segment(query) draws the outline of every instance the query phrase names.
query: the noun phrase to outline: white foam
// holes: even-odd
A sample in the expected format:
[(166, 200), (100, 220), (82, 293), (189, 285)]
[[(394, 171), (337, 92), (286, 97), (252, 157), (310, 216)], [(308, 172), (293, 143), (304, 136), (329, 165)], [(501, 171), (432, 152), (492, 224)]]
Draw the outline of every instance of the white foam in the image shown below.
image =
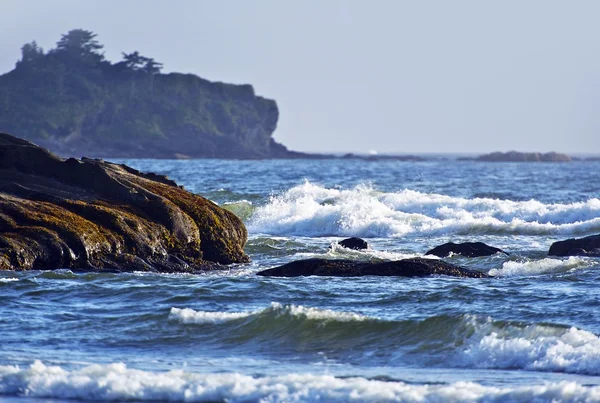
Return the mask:
[(311, 307), (306, 307), (299, 305), (283, 305), (273, 301), (269, 307), (261, 310), (245, 312), (220, 312), (198, 311), (188, 308), (182, 309), (173, 307), (170, 312), (169, 319), (178, 321), (185, 324), (203, 324), (218, 323), (245, 318), (253, 316), (268, 315), (280, 316), (284, 315), (299, 318), (314, 320), (358, 321), (366, 320), (368, 318), (360, 314), (345, 312), (341, 312)]
[[(391, 252), (382, 250), (372, 249), (355, 250), (343, 247), (336, 242), (332, 242), (329, 248), (325, 251), (313, 253), (304, 252), (298, 253), (293, 258), (314, 258), (337, 259), (348, 259), (362, 261), (383, 261), (407, 259), (408, 258), (422, 257), (422, 255), (418, 253)], [(438, 259), (436, 256), (425, 256), (428, 258)]]
[(17, 278), (0, 278), (0, 282), (8, 283), (9, 282), (15, 282), (20, 280)]
[(331, 310), (311, 307), (305, 307), (301, 305), (284, 305), (277, 303), (271, 303), (271, 307), (266, 310), (274, 313), (277, 315), (288, 315), (299, 318), (305, 318), (311, 320), (331, 320), (348, 322), (351, 321), (363, 321), (369, 318), (367, 317), (356, 313), (335, 311)]
[(539, 260), (513, 261), (508, 261), (504, 263), (501, 269), (490, 269), (489, 274), (493, 276), (524, 276), (566, 272), (577, 269), (588, 267), (592, 264), (589, 259), (578, 257), (570, 257), (564, 260), (552, 258), (546, 258)]
[(151, 372), (128, 368), (125, 364), (93, 365), (70, 371), (57, 366), (48, 366), (37, 360), (31, 366), (22, 369), (18, 366), (0, 366), (0, 395), (67, 399), (116, 401), (120, 400), (185, 402), (212, 401), (245, 402), (249, 401), (272, 402), (358, 402), (371, 401), (388, 402), (491, 401), (600, 401), (600, 386), (591, 387), (572, 382), (557, 382), (531, 386), (503, 387), (486, 386), (471, 382), (461, 382), (444, 385), (417, 385), (366, 379), (361, 377), (341, 378), (329, 375), (302, 374), (256, 377), (238, 373), (199, 374), (176, 370), (168, 372)]
[(533, 324), (525, 327), (507, 326), (500, 328), (493, 325), (492, 321), (488, 320), (483, 324), (476, 325), (476, 331), (467, 343), (468, 346), (461, 355), (462, 364), (469, 367), (482, 368), (538, 370), (585, 374), (590, 375), (600, 375), (600, 338), (593, 333), (573, 327), (565, 328)]
[(172, 307), (170, 312), (169, 319), (173, 319), (185, 324), (190, 324), (221, 323), (227, 321), (243, 318), (250, 316), (253, 313), (235, 312), (220, 312), (198, 311), (188, 308), (183, 309)]
[(600, 230), (600, 199), (594, 198), (586, 201), (567, 204), (545, 204), (535, 200), (517, 202), (506, 200), (483, 198), (468, 199), (444, 195), (407, 190), (391, 193), (382, 193), (365, 184), (346, 190), (327, 188), (307, 182), (292, 188), (280, 195), (271, 197), (267, 204), (256, 209), (249, 221), (248, 226), (251, 232), (305, 236), (351, 236), (374, 237), (399, 237), (413, 232), (425, 235), (456, 234), (492, 234), (503, 233), (528, 235), (589, 233)]

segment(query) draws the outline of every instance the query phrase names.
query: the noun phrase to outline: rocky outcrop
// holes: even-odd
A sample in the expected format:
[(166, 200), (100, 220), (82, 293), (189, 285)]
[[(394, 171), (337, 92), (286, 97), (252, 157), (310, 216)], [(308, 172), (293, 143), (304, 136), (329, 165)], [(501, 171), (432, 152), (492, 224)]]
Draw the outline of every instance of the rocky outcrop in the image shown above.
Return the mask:
[(481, 242), (467, 242), (458, 244), (450, 242), (436, 247), (428, 251), (425, 255), (434, 255), (440, 257), (446, 257), (455, 254), (467, 257), (476, 257), (489, 256), (498, 253), (503, 253), (507, 255), (509, 254), (498, 248), (490, 246)]
[(351, 237), (338, 242), (339, 245), (345, 248), (356, 250), (365, 250), (369, 248), (368, 243), (364, 240), (360, 238), (356, 237)]
[(484, 273), (464, 268), (435, 259), (415, 258), (376, 263), (354, 261), (348, 260), (329, 260), (316, 258), (296, 261), (274, 268), (262, 271), (256, 274), (263, 276), (287, 277), (310, 276), (326, 276), (347, 277), (368, 276), (366, 275), (379, 276), (423, 277), (434, 275), (443, 275), (457, 277), (480, 278), (489, 277)]
[[(104, 54), (90, 50), (90, 46), (72, 39), (68, 47), (58, 47), (45, 53), (39, 47), (33, 56), (18, 61), (12, 71), (0, 75), (0, 131), (15, 133), (46, 148), (59, 155), (121, 158), (235, 158), (248, 159), (271, 158), (297, 158), (305, 155), (288, 150), (273, 138), (279, 116), (278, 106), (274, 100), (257, 95), (252, 85), (238, 85), (210, 81), (192, 74), (171, 73), (160, 74), (160, 64), (151, 59), (154, 67), (142, 67), (140, 56), (113, 63), (104, 58)], [(92, 38), (97, 35), (87, 32)]]
[(554, 256), (600, 256), (600, 235), (593, 235), (587, 237), (575, 239), (569, 239), (553, 243), (550, 248), (548, 254)]
[(554, 152), (544, 153), (534, 152), (536, 153), (529, 153), (513, 151), (508, 152), (496, 152), (479, 156), (475, 160), (479, 161), (494, 162), (568, 162), (572, 160), (568, 155)]
[(153, 174), (145, 174), (129, 167), (92, 159), (62, 159), (30, 142), (5, 134), (0, 134), (0, 269), (20, 270), (65, 268), (95, 270), (99, 269), (130, 270), (189, 271), (219, 263), (224, 264), (249, 261), (242, 249), (247, 239), (247, 232), (242, 222), (232, 213), (199, 196), (189, 193), (164, 176)]

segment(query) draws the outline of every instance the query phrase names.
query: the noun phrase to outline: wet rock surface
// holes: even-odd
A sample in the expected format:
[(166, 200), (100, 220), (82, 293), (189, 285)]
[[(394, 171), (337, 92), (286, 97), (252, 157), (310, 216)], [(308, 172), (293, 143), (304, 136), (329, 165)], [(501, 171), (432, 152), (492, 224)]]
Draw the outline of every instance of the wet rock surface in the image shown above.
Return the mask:
[(574, 238), (556, 242), (551, 245), (548, 254), (554, 256), (589, 256), (600, 257), (600, 234), (581, 238)]
[(360, 238), (356, 237), (351, 237), (338, 242), (339, 245), (345, 248), (356, 250), (365, 250), (369, 248), (369, 247), (368, 243), (364, 240)]
[(0, 270), (49, 270), (63, 268), (86, 270), (123, 270), (192, 271), (203, 268), (212, 268), (220, 264), (247, 262), (250, 258), (242, 251), (247, 238), (246, 228), (236, 216), (204, 198), (186, 191), (164, 176), (142, 173), (132, 168), (95, 159), (63, 159), (32, 143), (7, 134), (0, 133)]
[(264, 276), (289, 277), (308, 276), (333, 276), (337, 277), (380, 276), (421, 277), (436, 275), (443, 275), (456, 277), (485, 278), (490, 276), (478, 271), (471, 270), (436, 259), (418, 258), (413, 258), (394, 261), (373, 263), (347, 260), (332, 260), (316, 258), (296, 261), (274, 268), (258, 272), (257, 275)]
[(433, 248), (424, 254), (427, 255), (434, 255), (440, 257), (446, 257), (452, 254), (457, 254), (466, 257), (476, 257), (489, 256), (498, 253), (502, 253), (507, 255), (509, 254), (501, 249), (479, 242), (474, 242), (456, 243), (450, 242)]

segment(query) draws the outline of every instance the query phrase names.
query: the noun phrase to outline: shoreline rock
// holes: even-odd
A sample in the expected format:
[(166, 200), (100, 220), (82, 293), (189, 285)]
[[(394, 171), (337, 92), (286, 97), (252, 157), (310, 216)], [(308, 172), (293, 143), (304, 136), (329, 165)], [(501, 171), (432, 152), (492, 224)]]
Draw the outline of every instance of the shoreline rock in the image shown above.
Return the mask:
[(446, 257), (452, 254), (457, 254), (466, 257), (476, 257), (489, 256), (498, 253), (509, 254), (501, 249), (488, 245), (482, 242), (471, 242), (457, 243), (449, 242), (442, 245), (440, 245), (426, 252), (425, 255), (434, 255), (440, 257)]
[(561, 241), (554, 242), (549, 248), (548, 255), (555, 256), (585, 256), (600, 257), (600, 234), (579, 238), (573, 238)]
[(0, 270), (50, 270), (62, 268), (89, 270), (117, 270), (121, 271), (150, 270), (174, 272), (211, 268), (224, 264), (248, 262), (250, 258), (242, 251), (247, 238), (246, 228), (239, 218), (208, 200), (188, 192), (164, 176), (151, 173), (142, 173), (127, 166), (86, 158), (79, 160), (71, 158), (65, 160), (34, 144), (7, 134), (0, 133)]
[(291, 262), (278, 267), (261, 271), (256, 274), (260, 276), (287, 277), (312, 276), (355, 277), (371, 275), (378, 276), (423, 277), (434, 275), (442, 275), (467, 278), (490, 278), (485, 273), (460, 267), (437, 259), (417, 258), (405, 259), (394, 261), (373, 263), (348, 260), (332, 260), (315, 258)]

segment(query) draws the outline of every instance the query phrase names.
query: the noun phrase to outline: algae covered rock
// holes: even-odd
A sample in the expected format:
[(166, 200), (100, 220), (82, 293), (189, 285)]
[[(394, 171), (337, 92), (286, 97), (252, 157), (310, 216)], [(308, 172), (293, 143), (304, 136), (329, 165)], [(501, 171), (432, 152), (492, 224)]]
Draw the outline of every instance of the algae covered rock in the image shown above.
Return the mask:
[(206, 199), (188, 192), (163, 175), (145, 174), (126, 166), (92, 159), (62, 159), (27, 141), (0, 132), (0, 269), (24, 270), (65, 268), (95, 270), (100, 269), (128, 270), (190, 271), (213, 266), (217, 263), (226, 264), (250, 261), (242, 249), (248, 237), (246, 228), (236, 216)]

